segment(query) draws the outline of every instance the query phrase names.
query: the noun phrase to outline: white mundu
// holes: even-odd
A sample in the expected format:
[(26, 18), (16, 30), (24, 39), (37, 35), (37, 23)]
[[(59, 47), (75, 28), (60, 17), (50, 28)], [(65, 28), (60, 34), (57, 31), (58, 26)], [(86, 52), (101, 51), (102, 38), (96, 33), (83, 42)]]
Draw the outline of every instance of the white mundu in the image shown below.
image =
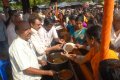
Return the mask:
[(28, 42), (30, 41), (26, 41), (21, 38), (18, 36), (13, 42), (10, 47), (9, 49), (10, 59), (12, 67), (12, 71), (13, 79), (16, 80), (40, 80), (41, 78), (40, 74), (39, 76), (33, 75), (28, 75), (22, 72), (28, 68), (32, 67), (33, 68), (39, 69), (39, 65), (38, 62), (37, 57), (30, 43)]

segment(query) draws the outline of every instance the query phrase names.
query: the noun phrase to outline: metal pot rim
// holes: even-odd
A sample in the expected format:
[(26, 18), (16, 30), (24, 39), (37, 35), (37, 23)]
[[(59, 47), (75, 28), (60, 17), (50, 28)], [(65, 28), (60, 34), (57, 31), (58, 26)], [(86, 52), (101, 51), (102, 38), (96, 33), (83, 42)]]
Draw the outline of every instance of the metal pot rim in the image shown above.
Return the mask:
[(54, 63), (50, 62), (47, 58), (47, 61), (48, 63), (57, 65), (58, 64), (62, 64), (68, 62), (68, 61), (67, 57), (66, 60), (60, 63)]

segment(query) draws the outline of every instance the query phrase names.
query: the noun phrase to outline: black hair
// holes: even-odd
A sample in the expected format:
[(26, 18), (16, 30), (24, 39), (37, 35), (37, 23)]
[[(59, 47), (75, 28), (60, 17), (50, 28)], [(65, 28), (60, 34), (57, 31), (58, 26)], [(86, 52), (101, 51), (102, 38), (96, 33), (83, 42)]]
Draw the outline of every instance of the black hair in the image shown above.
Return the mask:
[(53, 24), (53, 19), (49, 18), (45, 18), (44, 21), (44, 25), (45, 27), (49, 25), (49, 24)]
[(76, 18), (76, 16), (75, 15), (71, 15), (69, 18), (69, 20), (75, 20)]
[(76, 18), (75, 21), (82, 21), (83, 22), (84, 21), (84, 17), (83, 14), (79, 14)]
[(97, 40), (96, 41), (100, 43), (101, 41), (101, 26), (99, 25), (94, 25), (90, 27), (89, 27), (86, 32), (86, 36), (91, 39), (93, 38)]
[(11, 9), (8, 11), (9, 17), (5, 23), (7, 28), (10, 23), (11, 17), (18, 12), (15, 10), (11, 10)]
[(99, 68), (100, 76), (102, 79), (100, 80), (120, 80), (120, 61), (116, 59), (108, 59), (101, 61), (99, 65)]

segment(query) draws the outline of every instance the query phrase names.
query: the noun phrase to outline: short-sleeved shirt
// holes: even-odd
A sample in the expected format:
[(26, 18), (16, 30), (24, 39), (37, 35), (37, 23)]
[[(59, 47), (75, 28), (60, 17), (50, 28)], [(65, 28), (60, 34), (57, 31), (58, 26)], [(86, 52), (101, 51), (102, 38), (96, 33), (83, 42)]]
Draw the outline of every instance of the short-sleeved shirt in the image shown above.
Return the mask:
[(56, 30), (55, 27), (53, 27), (48, 31), (45, 30), (45, 28), (41, 27), (38, 32), (40, 37), (40, 40), (41, 38), (43, 42), (44, 42), (47, 47), (51, 46), (51, 43), (54, 38), (58, 38), (58, 35)]
[[(95, 80), (99, 80), (99, 71), (98, 70), (100, 61), (101, 61), (100, 55), (99, 51), (98, 53), (93, 52), (96, 50), (93, 48), (91, 48), (89, 52), (85, 57), (86, 59), (89, 58), (90, 59), (91, 67), (92, 65), (93, 75)], [(117, 52), (112, 51), (114, 50), (109, 50), (106, 54), (102, 60), (111, 59), (118, 59), (118, 57), (116, 53)]]
[(40, 80), (41, 78), (40, 74), (39, 76), (37, 75), (29, 75), (24, 73), (23, 71), (27, 69), (28, 68), (32, 67), (33, 68), (39, 69), (39, 65), (38, 62), (37, 57), (32, 47), (32, 44), (28, 41), (26, 41), (19, 37), (17, 37), (13, 42), (10, 47), (9, 50), (10, 59), (12, 67), (12, 71), (13, 79), (16, 80)]

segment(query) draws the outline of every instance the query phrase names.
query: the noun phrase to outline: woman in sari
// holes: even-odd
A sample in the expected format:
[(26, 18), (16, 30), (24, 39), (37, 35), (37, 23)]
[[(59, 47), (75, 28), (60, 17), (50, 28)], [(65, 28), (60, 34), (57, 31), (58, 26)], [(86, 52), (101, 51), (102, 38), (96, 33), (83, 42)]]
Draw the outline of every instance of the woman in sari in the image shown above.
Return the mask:
[(77, 31), (75, 31), (73, 36), (75, 44), (76, 43), (83, 44), (85, 41), (85, 35), (86, 29), (87, 28), (83, 27), (83, 20), (84, 18), (82, 14), (80, 15), (76, 18), (76, 23), (75, 30)]
[[(87, 42), (90, 47), (90, 51), (84, 56), (77, 55), (73, 54), (68, 54), (64, 55), (66, 56), (80, 65), (82, 65), (86, 63), (86, 62), (90, 62), (91, 64), (92, 69), (93, 73), (94, 80), (100, 80), (101, 76), (100, 78), (99, 69), (99, 63), (105, 60), (107, 60), (111, 59), (117, 61), (119, 60), (117, 55), (115, 51), (109, 49), (107, 53), (105, 54), (104, 59), (101, 60), (100, 44), (101, 42), (101, 27), (97, 25), (89, 27), (86, 31), (86, 38)], [(102, 70), (100, 69), (100, 73), (102, 71), (102, 73), (103, 71), (104, 73), (103, 68), (102, 69)], [(101, 67), (106, 67), (104, 65), (106, 64), (104, 63), (103, 62), (103, 66)], [(80, 47), (80, 46), (77, 45), (77, 47), (81, 48)], [(108, 69), (110, 67), (107, 67), (107, 68)], [(108, 65), (109, 66), (111, 67), (112, 66)], [(109, 78), (105, 79), (108, 80), (108, 79)], [(112, 74), (111, 72), (110, 74)], [(103, 80), (105, 80), (104, 78)], [(111, 80), (110, 78), (109, 80)]]

